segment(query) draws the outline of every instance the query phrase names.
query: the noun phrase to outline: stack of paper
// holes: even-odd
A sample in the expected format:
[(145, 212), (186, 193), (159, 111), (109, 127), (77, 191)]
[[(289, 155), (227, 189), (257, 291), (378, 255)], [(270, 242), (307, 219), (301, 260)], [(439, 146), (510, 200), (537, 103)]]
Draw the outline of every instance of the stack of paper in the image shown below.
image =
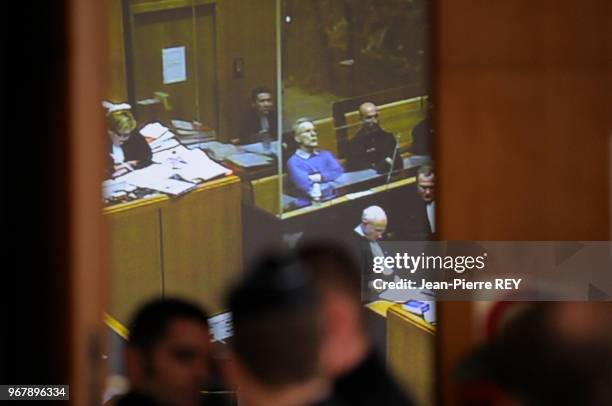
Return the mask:
[(231, 155), (233, 155), (242, 152), (236, 146), (229, 144), (224, 144), (216, 141), (212, 141), (207, 143), (203, 148), (209, 153), (211, 158), (217, 161), (221, 162)]
[(232, 174), (231, 170), (213, 161), (201, 150), (186, 150), (189, 152), (186, 156), (187, 165), (176, 171), (182, 178), (195, 181), (200, 180), (206, 181), (217, 177)]
[(115, 180), (123, 181), (141, 188), (146, 188), (155, 190), (175, 196), (182, 194), (195, 188), (196, 186), (194, 183), (181, 181), (170, 178), (175, 175), (170, 165), (164, 165), (154, 164), (145, 168), (131, 172)]
[(227, 160), (241, 167), (245, 168), (269, 165), (272, 161), (272, 159), (268, 157), (262, 155), (246, 152), (248, 153), (241, 153), (232, 155), (227, 158)]
[(182, 178), (186, 180), (196, 182), (200, 180), (205, 181), (223, 175), (231, 174), (231, 170), (213, 161), (201, 150), (190, 150), (180, 145), (173, 148), (153, 154), (153, 161), (164, 166), (169, 167), (173, 174), (177, 174)]
[[(199, 182), (209, 180), (219, 176), (231, 174), (231, 170), (213, 161), (203, 152), (199, 150), (190, 150), (179, 144), (173, 138), (169, 138), (165, 141), (174, 141), (174, 145), (166, 149), (154, 150), (153, 157), (153, 164), (145, 168), (133, 171), (104, 184), (104, 195), (112, 195), (119, 189), (126, 190), (133, 186), (141, 188), (151, 189), (176, 196), (194, 189)], [(158, 135), (156, 142), (166, 137), (170, 132)]]
[(195, 184), (170, 178), (165, 179), (161, 179), (153, 181), (147, 183), (147, 188), (155, 190), (174, 196), (178, 196), (182, 194), (186, 193), (196, 188)]
[(128, 183), (124, 181), (120, 181), (110, 179), (103, 182), (103, 197), (106, 199), (110, 199), (114, 197), (118, 192), (124, 192), (127, 187), (128, 187)]
[(156, 152), (171, 148), (180, 144), (175, 138), (175, 134), (171, 132), (168, 128), (157, 122), (148, 124), (141, 129), (140, 132), (148, 141), (152, 151)]
[(202, 127), (200, 123), (196, 126), (192, 122), (180, 120), (172, 120), (172, 125), (176, 132), (176, 136), (180, 141), (184, 145), (198, 144), (207, 141), (211, 141), (216, 139), (216, 132), (212, 129), (206, 127)]
[(146, 125), (140, 130), (140, 134), (145, 137), (153, 139), (157, 139), (169, 131), (168, 128), (157, 122), (155, 123), (151, 123)]
[(153, 162), (160, 164), (167, 164), (174, 165), (176, 170), (177, 169), (187, 164), (186, 158), (183, 157), (190, 152), (185, 146), (179, 145), (175, 146), (175, 147), (165, 150), (153, 153), (153, 157), (152, 158)]
[[(166, 150), (177, 146), (181, 144), (175, 139), (173, 135), (172, 134), (170, 138), (165, 138), (156, 140), (150, 144), (151, 149), (153, 153), (154, 153)], [(167, 134), (171, 134), (173, 133), (169, 133)]]

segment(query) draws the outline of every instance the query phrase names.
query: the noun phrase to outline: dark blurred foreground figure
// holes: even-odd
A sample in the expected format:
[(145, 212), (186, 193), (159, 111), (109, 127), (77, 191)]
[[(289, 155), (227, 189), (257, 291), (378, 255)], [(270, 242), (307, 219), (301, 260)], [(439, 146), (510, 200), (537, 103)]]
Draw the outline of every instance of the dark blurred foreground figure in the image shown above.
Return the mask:
[(565, 303), (541, 302), (532, 305), (509, 321), (498, 335), (473, 353), (460, 364), (457, 372), (463, 391), (461, 405), (562, 405), (607, 406), (612, 405), (612, 303)]
[(119, 399), (110, 403), (118, 406), (139, 405), (209, 405), (201, 391), (209, 385), (213, 375), (210, 338), (206, 313), (191, 303), (176, 299), (159, 299), (146, 304), (135, 316), (129, 327), (130, 333), (125, 356), (128, 378), (130, 382), (130, 391)]
[(373, 343), (366, 330), (364, 310), (361, 304), (361, 274), (355, 260), (341, 247), (328, 242), (305, 242), (297, 247), (298, 257), (306, 266), (320, 299), (320, 309), (323, 325), (320, 359), (323, 373), (333, 381), (333, 400), (337, 405), (366, 406), (374, 405), (401, 406), (414, 404), (391, 377), (382, 358), (374, 350)]
[(321, 325), (318, 315), (316, 297), (302, 264), (292, 257), (280, 254), (267, 256), (257, 262), (247, 273), (243, 281), (230, 292), (227, 305), (233, 316), (234, 335), (231, 344), (235, 359), (226, 365), (225, 371), (231, 383), (239, 388), (239, 395), (242, 404), (250, 406), (268, 405), (279, 406), (295, 406), (321, 404), (329, 396), (330, 386), (319, 371), (319, 361)]

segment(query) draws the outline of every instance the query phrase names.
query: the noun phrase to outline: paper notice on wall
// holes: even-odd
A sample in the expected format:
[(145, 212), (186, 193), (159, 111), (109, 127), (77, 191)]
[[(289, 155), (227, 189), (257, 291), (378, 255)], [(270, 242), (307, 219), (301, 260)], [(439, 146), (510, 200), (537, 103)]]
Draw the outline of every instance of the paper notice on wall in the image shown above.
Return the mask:
[(185, 46), (180, 47), (175, 47), (162, 49), (163, 73), (163, 83), (166, 84), (178, 83), (186, 80), (186, 65)]
[(233, 335), (233, 329), (232, 322), (231, 313), (227, 312), (228, 313), (222, 313), (215, 316), (209, 318), (209, 326), (214, 342), (224, 342)]

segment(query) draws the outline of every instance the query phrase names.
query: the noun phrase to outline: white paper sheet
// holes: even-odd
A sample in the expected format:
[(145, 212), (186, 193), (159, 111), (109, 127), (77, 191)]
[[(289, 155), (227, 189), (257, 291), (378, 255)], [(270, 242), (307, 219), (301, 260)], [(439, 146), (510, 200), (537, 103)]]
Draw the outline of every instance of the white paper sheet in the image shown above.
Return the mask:
[(115, 193), (125, 191), (129, 186), (127, 182), (115, 179), (107, 180), (102, 183), (103, 188), (103, 198), (110, 199)]
[(222, 313), (209, 318), (209, 327), (213, 337), (213, 342), (223, 342), (228, 338), (232, 336), (233, 332), (231, 313), (227, 312), (228, 313)]
[(231, 170), (215, 162), (211, 159), (201, 150), (187, 150), (187, 154), (182, 155), (182, 158), (188, 163), (184, 166), (176, 171), (182, 178), (193, 181), (200, 179), (205, 181), (222, 175), (227, 175), (231, 174)]
[(148, 138), (157, 139), (168, 132), (168, 128), (157, 122), (155, 123), (150, 123), (146, 125), (140, 130), (140, 134)]
[(153, 164), (145, 168), (130, 172), (122, 176), (115, 179), (117, 181), (123, 181), (139, 187), (147, 187), (153, 181), (161, 179), (166, 179), (175, 174), (170, 166), (166, 165)]
[(163, 70), (163, 83), (166, 84), (178, 83), (186, 80), (186, 69), (185, 46), (180, 47), (166, 48), (162, 50)]
[(202, 150), (191, 150), (180, 145), (173, 148), (159, 152), (153, 154), (153, 161), (169, 168), (173, 174), (177, 174), (187, 181), (207, 180), (222, 175), (230, 174), (231, 170), (213, 161)]
[(178, 141), (173, 137), (169, 139), (157, 140), (151, 143), (150, 146), (152, 150), (153, 153), (159, 152), (168, 149), (172, 148), (178, 145), (180, 145)]

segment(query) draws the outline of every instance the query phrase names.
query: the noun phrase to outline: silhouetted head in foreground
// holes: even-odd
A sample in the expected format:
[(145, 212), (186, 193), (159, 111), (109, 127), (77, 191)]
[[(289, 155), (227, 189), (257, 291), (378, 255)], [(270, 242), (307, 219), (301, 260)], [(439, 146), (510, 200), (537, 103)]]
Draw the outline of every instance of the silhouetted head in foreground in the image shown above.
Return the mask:
[(458, 374), (467, 394), (464, 404), (502, 404), (510, 399), (517, 405), (573, 405), (602, 406), (612, 404), (612, 337), (610, 333), (612, 312), (612, 305), (601, 303), (548, 303), (535, 303), (508, 322), (499, 335), (473, 353), (459, 365)]
[(228, 300), (228, 307), (232, 314), (234, 327), (232, 346), (235, 358), (226, 371), (230, 380), (240, 388), (243, 399), (250, 405), (291, 405), (310, 404), (325, 396), (328, 389), (319, 372), (319, 357), (321, 328), (317, 310), (317, 299), (303, 264), (294, 257), (284, 254), (274, 254), (263, 257), (247, 272), (244, 280), (231, 291)]
[(201, 392), (211, 377), (211, 345), (206, 313), (191, 303), (176, 299), (160, 299), (148, 303), (137, 312), (129, 326), (129, 339), (126, 351), (126, 364), (132, 392), (127, 396), (137, 396), (146, 398), (159, 404), (184, 405), (196, 405), (201, 403)]

